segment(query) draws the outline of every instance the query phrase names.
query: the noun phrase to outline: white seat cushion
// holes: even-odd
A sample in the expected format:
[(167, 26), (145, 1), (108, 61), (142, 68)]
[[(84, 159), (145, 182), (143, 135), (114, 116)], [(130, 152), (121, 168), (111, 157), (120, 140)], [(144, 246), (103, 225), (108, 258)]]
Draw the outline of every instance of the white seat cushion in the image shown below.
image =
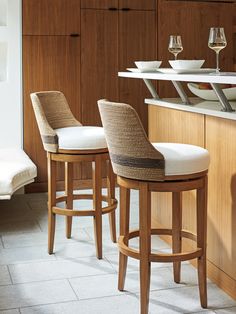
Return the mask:
[(201, 172), (207, 170), (209, 166), (209, 160), (210, 162), (209, 154), (207, 150), (201, 147), (192, 145), (185, 144), (169, 143), (152, 143), (155, 148), (164, 156), (165, 162), (165, 176), (182, 175), (186, 175)]
[(14, 148), (8, 148), (6, 149), (0, 149), (0, 199), (10, 199), (12, 194), (18, 189), (27, 184), (34, 181), (34, 179), (37, 175), (37, 168), (27, 155), (25, 154), (23, 150)]
[(80, 126), (78, 127), (70, 127), (55, 129), (57, 135), (59, 140), (59, 148), (67, 150), (81, 150), (98, 149), (107, 148), (106, 140), (104, 135), (104, 131), (102, 127), (86, 126)]

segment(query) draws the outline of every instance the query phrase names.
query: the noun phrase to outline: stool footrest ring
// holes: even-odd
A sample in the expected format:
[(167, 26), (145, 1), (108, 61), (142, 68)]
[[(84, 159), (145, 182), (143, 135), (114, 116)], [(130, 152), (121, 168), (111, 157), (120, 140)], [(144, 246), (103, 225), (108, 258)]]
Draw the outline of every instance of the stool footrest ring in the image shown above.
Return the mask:
[[(149, 258), (149, 262), (173, 262), (190, 260), (202, 256), (203, 252), (202, 248), (195, 248), (197, 249), (188, 252), (163, 254), (164, 253), (150, 253)], [(118, 240), (118, 246), (121, 253), (127, 256), (140, 260), (140, 251), (130, 247), (126, 244), (131, 238), (139, 237), (140, 232), (138, 229), (130, 232), (126, 235), (121, 235)], [(172, 229), (151, 229), (151, 235), (172, 235)], [(196, 242), (196, 235), (188, 231), (182, 229), (181, 233), (181, 237), (190, 239)]]
[[(55, 214), (70, 216), (95, 216), (95, 211), (94, 209), (82, 210), (77, 210), (65, 208), (61, 208), (57, 206), (53, 206), (51, 211)], [(117, 199), (114, 198), (110, 199), (106, 195), (102, 195), (102, 201), (108, 203), (110, 202), (111, 204), (102, 208), (102, 214), (106, 214), (111, 212), (114, 211), (117, 207), (117, 203), (118, 203)], [(93, 195), (91, 194), (73, 194), (73, 200), (82, 199), (93, 199)], [(66, 202), (67, 198), (67, 196), (65, 195), (61, 195), (56, 198), (57, 203), (64, 202)]]

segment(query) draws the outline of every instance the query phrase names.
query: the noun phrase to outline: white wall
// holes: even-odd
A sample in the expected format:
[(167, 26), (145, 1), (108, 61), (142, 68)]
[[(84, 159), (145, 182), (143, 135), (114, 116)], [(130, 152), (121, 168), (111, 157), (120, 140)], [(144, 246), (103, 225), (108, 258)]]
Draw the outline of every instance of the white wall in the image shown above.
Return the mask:
[(21, 0), (0, 0), (0, 148), (9, 147), (17, 147), (19, 148), (23, 146), (23, 115), (22, 100), (21, 55), (21, 28)]

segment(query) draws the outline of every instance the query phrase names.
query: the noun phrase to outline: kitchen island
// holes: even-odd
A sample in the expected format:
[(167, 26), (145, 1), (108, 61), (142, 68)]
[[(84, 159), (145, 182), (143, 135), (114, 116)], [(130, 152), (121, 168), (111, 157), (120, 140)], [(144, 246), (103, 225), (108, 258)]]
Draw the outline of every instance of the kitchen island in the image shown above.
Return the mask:
[[(158, 93), (156, 96), (149, 84), (149, 89), (152, 93), (153, 98), (144, 100), (148, 106), (149, 118), (149, 137), (152, 142), (176, 142), (197, 145), (204, 147), (209, 151), (211, 160), (209, 172), (208, 215), (208, 248), (207, 252), (208, 260), (208, 277), (235, 299), (236, 299), (236, 120), (236, 113), (224, 111), (221, 103), (216, 101), (204, 101), (198, 98), (188, 98), (191, 104), (183, 104), (183, 100), (179, 99), (158, 99)], [(147, 87), (151, 80), (170, 80), (196, 82), (228, 83), (235, 84), (236, 80), (236, 75), (220, 76), (206, 74), (202, 75), (176, 75), (170, 76), (157, 73), (136, 73), (120, 72), (119, 75), (124, 77), (146, 79)], [(169, 228), (171, 221), (171, 199), (169, 193), (153, 193), (152, 198), (152, 223), (156, 227), (164, 226)], [(183, 196), (183, 228), (195, 232), (195, 203), (194, 205), (195, 192), (186, 192)], [(236, 110), (236, 102), (230, 102), (231, 108)], [(184, 246), (191, 247), (192, 243), (188, 242), (184, 241)]]

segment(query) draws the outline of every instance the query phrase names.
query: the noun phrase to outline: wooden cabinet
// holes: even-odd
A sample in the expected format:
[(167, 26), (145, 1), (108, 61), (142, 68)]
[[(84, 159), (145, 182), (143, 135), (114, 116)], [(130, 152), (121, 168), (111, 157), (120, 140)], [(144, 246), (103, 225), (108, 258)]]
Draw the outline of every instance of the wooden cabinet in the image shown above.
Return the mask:
[(110, 9), (108, 8), (118, 9), (118, 0), (85, 0), (81, 0), (81, 8), (84, 9), (86, 8), (91, 9)]
[(97, 106), (97, 100), (101, 98), (105, 98), (116, 101), (127, 102), (136, 108), (143, 122), (145, 128), (147, 129), (147, 108), (144, 104), (144, 99), (149, 95), (145, 86), (142, 81), (118, 78), (117, 74), (119, 70), (124, 70), (128, 67), (134, 67), (134, 60), (151, 60), (156, 59), (156, 16), (155, 11), (142, 10), (130, 10), (126, 11), (120, 10), (97, 10), (83, 9), (81, 12), (81, 89), (82, 123), (86, 124), (90, 124), (100, 125), (100, 118)]
[(23, 12), (23, 35), (67, 35), (75, 33), (80, 33), (80, 6), (78, 0), (23, 0), (22, 8)]
[[(24, 36), (23, 41), (23, 77), (24, 85), (23, 89), (24, 109), (24, 150), (35, 163), (38, 169), (38, 174), (36, 182), (47, 182), (46, 152), (44, 151), (32, 107), (30, 97), (30, 93), (38, 91), (49, 90), (59, 90), (64, 93), (70, 105), (71, 110), (76, 117), (80, 120), (80, 95), (79, 90), (74, 87), (80, 85), (80, 41), (78, 37), (62, 36)], [(62, 179), (60, 175), (58, 179)]]
[[(23, 0), (23, 86), (24, 120), (24, 149), (37, 166), (38, 172), (36, 183), (27, 187), (28, 191), (41, 191), (47, 189), (47, 177), (46, 154), (43, 148), (30, 99), (30, 93), (38, 91), (53, 90), (59, 90), (64, 93), (76, 118), (81, 119), (80, 96), (80, 0)], [(58, 180), (63, 180), (63, 169), (58, 166)], [(76, 178), (80, 178), (80, 166), (76, 170)]]
[(155, 10), (156, 8), (156, 0), (147, 0), (143, 1), (137, 0), (119, 0), (119, 9), (124, 9), (141, 10)]
[(103, 98), (118, 101), (118, 78), (117, 74), (118, 70), (118, 34), (117, 30), (118, 20), (118, 15), (116, 11), (104, 10), (81, 10), (81, 48), (81, 96), (82, 118), (82, 123), (86, 125), (101, 125), (100, 115), (98, 111), (97, 100)]
[[(155, 11), (145, 11), (131, 10), (122, 12), (119, 15), (119, 71), (125, 70), (130, 67), (134, 67), (134, 61), (143, 60), (157, 60), (156, 41), (156, 30), (157, 28), (155, 15)], [(144, 99), (151, 96), (143, 82), (144, 81), (124, 78), (119, 78), (119, 99), (121, 102), (125, 102), (133, 106), (137, 111), (146, 130), (147, 130), (147, 107), (144, 103)]]
[[(158, 56), (160, 60), (164, 60), (162, 66), (169, 67), (168, 60), (173, 59), (173, 55), (168, 52), (168, 46), (169, 36), (172, 34), (177, 34), (181, 35), (184, 50), (178, 56), (179, 59), (205, 59), (204, 67), (210, 67), (215, 68), (216, 62), (215, 52), (208, 48), (209, 29), (213, 26), (219, 26), (224, 27), (227, 40), (227, 47), (220, 52), (220, 66), (223, 71), (232, 71), (233, 67), (233, 24), (234, 4), (219, 2), (220, 3), (201, 1), (174, 1), (160, 0), (158, 10)], [(167, 84), (163, 83), (162, 82), (160, 90), (162, 95), (170, 97), (171, 96), (176, 94), (170, 92), (175, 90)]]
[(156, 0), (144, 0), (146, 1), (138, 0), (88, 0), (81, 0), (81, 7), (82, 9), (87, 8), (92, 9), (90, 8), (97, 9), (112, 9), (129, 10), (133, 9), (138, 10), (155, 10), (156, 8)]

